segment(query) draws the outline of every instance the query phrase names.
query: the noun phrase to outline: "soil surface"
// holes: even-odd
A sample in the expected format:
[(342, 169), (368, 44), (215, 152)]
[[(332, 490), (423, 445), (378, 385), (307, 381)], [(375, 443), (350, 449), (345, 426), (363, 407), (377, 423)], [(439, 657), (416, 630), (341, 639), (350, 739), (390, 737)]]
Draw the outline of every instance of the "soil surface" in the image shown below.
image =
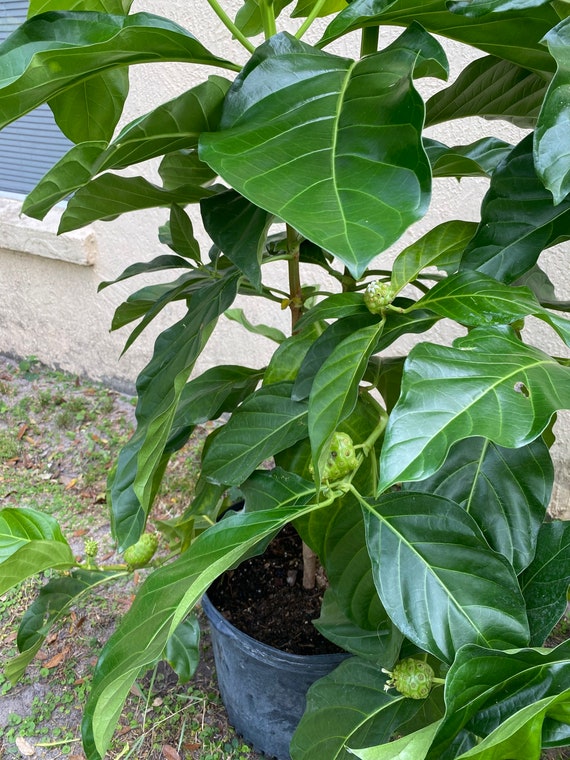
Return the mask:
[(287, 526), (269, 545), (264, 554), (247, 560), (223, 576), (211, 586), (208, 592), (209, 598), (218, 609), (234, 626), (257, 640), (292, 654), (308, 655), (333, 653), (342, 651), (322, 636), (311, 622), (319, 617), (325, 585), (320, 577), (314, 589), (308, 591), (302, 587), (302, 545), (299, 536), (291, 526)]

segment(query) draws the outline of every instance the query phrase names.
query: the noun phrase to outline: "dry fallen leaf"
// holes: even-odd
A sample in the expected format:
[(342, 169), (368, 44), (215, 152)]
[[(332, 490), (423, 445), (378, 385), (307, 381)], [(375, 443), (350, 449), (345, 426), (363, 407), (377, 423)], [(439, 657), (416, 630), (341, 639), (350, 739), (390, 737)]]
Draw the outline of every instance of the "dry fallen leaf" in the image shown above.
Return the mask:
[(27, 757), (32, 757), (35, 753), (35, 747), (31, 744), (23, 737), (16, 737), (15, 743), (21, 755)]
[(162, 745), (162, 751), (163, 757), (167, 760), (181, 760), (180, 756), (178, 752), (175, 748), (170, 745)]

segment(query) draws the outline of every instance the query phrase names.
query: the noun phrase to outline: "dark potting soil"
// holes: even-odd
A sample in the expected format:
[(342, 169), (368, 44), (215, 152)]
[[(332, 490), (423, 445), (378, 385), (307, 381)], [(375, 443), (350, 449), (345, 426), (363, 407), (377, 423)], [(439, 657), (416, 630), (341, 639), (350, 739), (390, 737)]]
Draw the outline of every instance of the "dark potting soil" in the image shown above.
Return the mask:
[(343, 651), (322, 636), (311, 622), (319, 617), (325, 584), (321, 583), (314, 590), (305, 590), (302, 585), (302, 543), (293, 527), (287, 526), (269, 545), (264, 554), (244, 561), (240, 566), (224, 574), (208, 589), (208, 597), (223, 615), (237, 628), (257, 640), (286, 652), (305, 655), (333, 653)]

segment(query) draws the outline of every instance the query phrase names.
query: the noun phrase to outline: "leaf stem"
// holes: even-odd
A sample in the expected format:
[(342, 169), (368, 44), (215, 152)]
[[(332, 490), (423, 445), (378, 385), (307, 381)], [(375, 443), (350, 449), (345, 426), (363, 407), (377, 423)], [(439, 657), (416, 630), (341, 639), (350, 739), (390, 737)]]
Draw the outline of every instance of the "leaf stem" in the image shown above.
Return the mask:
[(261, 15), (265, 38), (268, 39), (276, 33), (276, 27), (273, 3), (271, 0), (259, 0), (259, 6)]
[(299, 41), (305, 33), (310, 27), (318, 15), (321, 9), (324, 5), (327, 0), (318, 0), (313, 6), (310, 13), (305, 20), (301, 25), (295, 34), (295, 36)]
[(377, 52), (378, 48), (379, 34), (379, 26), (370, 26), (362, 28), (360, 54), (361, 57)]
[(255, 47), (239, 29), (226, 13), (216, 0), (207, 0), (209, 4), (220, 20), (238, 41), (249, 51), (247, 52), (254, 53)]

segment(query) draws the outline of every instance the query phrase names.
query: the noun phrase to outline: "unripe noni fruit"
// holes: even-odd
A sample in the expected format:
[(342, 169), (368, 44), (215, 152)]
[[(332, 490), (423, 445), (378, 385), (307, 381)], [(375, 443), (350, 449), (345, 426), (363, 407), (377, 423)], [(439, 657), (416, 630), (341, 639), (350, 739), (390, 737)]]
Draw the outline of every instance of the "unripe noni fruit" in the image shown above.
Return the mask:
[[(326, 463), (322, 475), (323, 480), (331, 481), (340, 479), (351, 472), (357, 467), (358, 463), (352, 438), (348, 434), (340, 432), (334, 432), (332, 438)], [(310, 464), (310, 470), (313, 474), (313, 468)]]
[(90, 558), (96, 558), (98, 551), (98, 544), (96, 540), (90, 539), (85, 539), (84, 545), (85, 555)]
[(158, 538), (156, 534), (148, 533), (144, 533), (136, 543), (128, 547), (124, 553), (124, 560), (129, 567), (134, 569), (146, 566), (155, 553), (158, 547)]
[(414, 699), (424, 699), (428, 697), (434, 682), (434, 672), (430, 665), (426, 662), (410, 657), (400, 661), (396, 664), (391, 672), (387, 671), (382, 671), (391, 676), (384, 687), (386, 691), (390, 688), (394, 688), (406, 697)]
[(374, 314), (381, 314), (385, 308), (391, 303), (395, 296), (395, 292), (390, 282), (385, 282), (379, 280), (369, 283), (364, 293), (364, 302), (370, 312)]

